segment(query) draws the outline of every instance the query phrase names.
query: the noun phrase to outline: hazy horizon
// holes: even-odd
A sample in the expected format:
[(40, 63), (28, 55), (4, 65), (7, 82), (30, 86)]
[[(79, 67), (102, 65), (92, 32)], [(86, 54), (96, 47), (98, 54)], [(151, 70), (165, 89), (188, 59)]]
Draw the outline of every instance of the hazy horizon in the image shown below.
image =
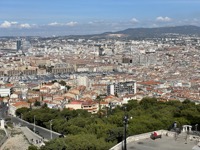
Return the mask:
[(148, 27), (146, 28), (169, 26), (192, 25), (198, 26), (200, 23), (199, 11), (200, 1), (196, 0), (170, 0), (166, 1), (160, 0), (138, 0), (134, 1), (124, 0), (104, 0), (100, 1), (96, 0), (87, 0), (83, 1), (79, 0), (71, 1), (59, 0), (61, 1), (33, 0), (22, 0), (18, 1), (10, 0), (0, 0), (0, 36), (49, 36), (77, 35), (94, 34), (106, 32), (111, 32), (123, 30), (129, 28), (133, 28)]

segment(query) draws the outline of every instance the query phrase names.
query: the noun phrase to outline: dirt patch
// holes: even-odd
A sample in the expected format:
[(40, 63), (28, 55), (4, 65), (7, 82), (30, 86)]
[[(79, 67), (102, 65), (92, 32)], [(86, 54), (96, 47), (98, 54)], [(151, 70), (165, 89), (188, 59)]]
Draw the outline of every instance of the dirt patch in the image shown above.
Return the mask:
[(0, 150), (27, 150), (30, 145), (23, 133), (20, 128), (14, 128), (9, 131), (10, 133), (10, 135), (8, 139), (3, 145)]

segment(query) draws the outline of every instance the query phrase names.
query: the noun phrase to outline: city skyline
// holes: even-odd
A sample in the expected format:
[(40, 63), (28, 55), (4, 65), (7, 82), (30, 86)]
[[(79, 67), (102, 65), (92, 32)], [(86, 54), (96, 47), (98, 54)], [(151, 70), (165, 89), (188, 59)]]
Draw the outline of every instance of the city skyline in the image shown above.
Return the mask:
[(153, 1), (141, 0), (132, 1), (126, 0), (108, 0), (110, 1), (102, 0), (103, 1), (92, 0), (80, 1), (82, 0), (68, 1), (61, 0), (59, 1), (49, 1), (45, 0), (41, 1), (37, 0), (35, 1), (31, 0), (27, 1), (23, 0), (18, 1), (10, 0), (2, 0), (0, 3), (0, 36), (27, 36), (31, 35), (38, 36), (69, 35), (90, 34), (101, 33), (109, 31), (117, 31), (129, 28), (148, 27), (176, 26), (179, 25), (199, 25), (200, 22), (199, 11), (198, 7), (200, 3), (198, 0), (170, 0), (166, 1), (160, 0), (151, 0)]

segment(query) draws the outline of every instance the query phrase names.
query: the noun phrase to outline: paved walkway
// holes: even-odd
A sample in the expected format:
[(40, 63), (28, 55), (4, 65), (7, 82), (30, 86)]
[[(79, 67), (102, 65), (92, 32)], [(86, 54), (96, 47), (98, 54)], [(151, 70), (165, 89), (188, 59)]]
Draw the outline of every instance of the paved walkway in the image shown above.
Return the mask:
[(32, 145), (40, 146), (44, 145), (43, 138), (32, 131), (27, 127), (20, 127), (22, 131), (30, 143), (34, 144)]
[(186, 138), (184, 134), (180, 134), (176, 139), (172, 137), (164, 136), (160, 139), (153, 140), (149, 138), (147, 139), (141, 140), (134, 142), (128, 143), (127, 148), (129, 150), (191, 150), (195, 147), (197, 147), (197, 142), (196, 140), (192, 140), (188, 139), (186, 141)]

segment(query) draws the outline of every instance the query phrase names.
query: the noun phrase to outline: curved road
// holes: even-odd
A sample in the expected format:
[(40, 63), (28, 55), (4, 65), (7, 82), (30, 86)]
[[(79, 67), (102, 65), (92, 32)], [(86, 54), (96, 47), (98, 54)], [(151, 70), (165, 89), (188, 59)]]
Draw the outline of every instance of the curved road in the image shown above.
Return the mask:
[(8, 109), (7, 104), (6, 104), (2, 102), (0, 102), (0, 119), (4, 119), (7, 115), (7, 113)]
[(56, 132), (48, 130), (48, 129), (35, 125), (35, 127), (34, 124), (28, 122), (21, 119), (17, 117), (11, 117), (11, 121), (14, 123), (22, 126), (26, 126), (34, 132), (34, 128), (35, 128), (35, 133), (39, 134), (40, 136), (46, 139), (50, 140), (54, 138), (58, 138), (60, 134)]
[[(9, 116), (11, 117), (11, 121), (15, 124), (17, 125), (26, 126), (33, 131), (34, 131), (34, 127), (35, 128), (35, 133), (39, 134), (39, 135), (45, 139), (50, 140), (58, 137), (62, 134), (52, 131), (51, 131), (47, 129), (36, 125), (34, 126), (34, 124), (28, 122), (21, 119), (17, 117), (15, 117)], [(1, 102), (0, 103), (0, 119), (4, 119), (8, 116), (7, 113), (8, 109), (7, 104), (5, 104)]]

